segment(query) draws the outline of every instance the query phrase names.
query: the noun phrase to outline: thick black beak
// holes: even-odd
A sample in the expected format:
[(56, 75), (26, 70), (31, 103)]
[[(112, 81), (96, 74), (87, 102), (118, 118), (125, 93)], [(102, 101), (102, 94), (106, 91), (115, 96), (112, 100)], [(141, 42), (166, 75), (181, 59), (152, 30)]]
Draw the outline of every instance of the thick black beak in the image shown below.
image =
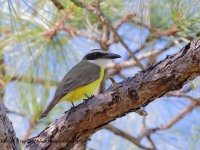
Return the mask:
[(108, 59), (112, 59), (121, 58), (121, 56), (117, 54), (112, 53), (108, 53), (106, 54), (101, 58)]

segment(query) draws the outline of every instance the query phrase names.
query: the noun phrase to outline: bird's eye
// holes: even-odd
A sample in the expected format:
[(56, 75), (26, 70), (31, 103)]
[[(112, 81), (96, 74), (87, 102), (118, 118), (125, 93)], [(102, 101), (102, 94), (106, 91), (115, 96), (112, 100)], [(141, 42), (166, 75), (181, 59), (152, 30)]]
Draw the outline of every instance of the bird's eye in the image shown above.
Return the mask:
[(86, 54), (86, 59), (91, 60), (93, 60), (101, 58), (101, 57), (107, 55), (99, 52), (93, 52), (95, 53), (91, 53), (87, 55)]

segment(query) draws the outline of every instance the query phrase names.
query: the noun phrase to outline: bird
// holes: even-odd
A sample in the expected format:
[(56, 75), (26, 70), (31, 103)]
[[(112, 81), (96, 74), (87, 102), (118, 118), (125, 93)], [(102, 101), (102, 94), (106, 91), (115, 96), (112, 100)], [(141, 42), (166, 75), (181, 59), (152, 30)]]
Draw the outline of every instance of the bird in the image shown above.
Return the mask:
[(53, 98), (52, 100), (40, 117), (39, 119), (46, 117), (48, 114), (57, 103), (62, 101), (66, 101), (71, 102), (73, 107), (74, 107), (73, 102), (79, 101), (85, 98), (90, 98), (100, 84), (104, 76), (104, 72), (105, 68), (110, 60), (114, 59), (121, 58), (121, 56), (117, 54), (108, 52), (101, 49), (94, 49), (89, 51), (82, 59), (79, 63), (74, 66), (63, 78), (60, 83), (59, 83)]

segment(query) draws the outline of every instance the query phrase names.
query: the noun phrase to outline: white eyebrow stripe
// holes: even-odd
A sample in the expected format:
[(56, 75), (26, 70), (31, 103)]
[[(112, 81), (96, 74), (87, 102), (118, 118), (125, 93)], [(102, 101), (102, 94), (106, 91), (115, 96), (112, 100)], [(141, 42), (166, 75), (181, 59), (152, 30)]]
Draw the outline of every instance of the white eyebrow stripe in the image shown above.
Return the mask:
[(94, 53), (98, 52), (107, 54), (109, 52), (99, 49), (95, 49), (91, 50), (88, 54)]

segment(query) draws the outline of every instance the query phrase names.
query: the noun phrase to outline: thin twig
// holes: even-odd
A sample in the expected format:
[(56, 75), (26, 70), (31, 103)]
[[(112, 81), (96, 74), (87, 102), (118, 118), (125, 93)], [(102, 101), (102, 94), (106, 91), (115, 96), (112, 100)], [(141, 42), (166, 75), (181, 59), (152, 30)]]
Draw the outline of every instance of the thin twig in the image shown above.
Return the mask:
[(72, 8), (70, 8), (64, 17), (61, 18), (52, 28), (48, 30), (43, 33), (44, 36), (48, 38), (46, 39), (51, 39), (56, 35), (58, 31), (63, 30), (67, 32), (73, 37), (80, 36), (84, 37), (88, 39), (90, 39), (97, 42), (101, 42), (101, 39), (93, 36), (90, 34), (86, 32), (81, 31), (70, 26), (68, 26), (64, 23), (71, 18), (72, 14), (73, 13)]
[(180, 120), (186, 115), (190, 112), (195, 108), (199, 106), (199, 104), (197, 103), (192, 103), (190, 106), (184, 109), (180, 112), (180, 114), (175, 117), (169, 122), (165, 125), (160, 125), (162, 126), (153, 129), (154, 131), (161, 130), (165, 130), (170, 128), (171, 127)]
[(177, 28), (173, 26), (168, 30), (166, 30), (154, 28), (149, 27), (149, 26), (142, 23), (134, 20), (132, 19), (131, 18), (130, 22), (136, 25), (143, 27), (147, 29), (151, 32), (152, 32), (160, 36), (170, 36), (175, 35), (178, 31), (178, 29)]
[(128, 77), (126, 75), (121, 72), (120, 71), (118, 75), (122, 78), (125, 79)]
[(18, 115), (24, 117), (26, 117), (26, 114), (25, 113), (14, 110), (6, 110), (6, 113), (10, 113)]
[(148, 148), (140, 144), (140, 141), (136, 138), (135, 138), (127, 133), (126, 133), (123, 131), (111, 125), (106, 125), (104, 128), (112, 132), (117, 135), (122, 137), (127, 140), (141, 148), (147, 150), (151, 150), (151, 148)]
[(118, 97), (119, 97), (119, 87), (114, 79), (111, 75), (109, 75), (109, 79), (110, 79), (115, 89), (115, 96)]
[(106, 26), (103, 26), (102, 34), (100, 43), (102, 48), (105, 50), (107, 50), (109, 45), (107, 43), (108, 40), (110, 35), (110, 32)]
[[(138, 64), (133, 60), (126, 60), (128, 61), (123, 61), (123, 62), (118, 64), (114, 63), (111, 63), (107, 65), (106, 69), (114, 69), (113, 73), (110, 74), (114, 75), (116, 73), (117, 73), (122, 69), (123, 69), (135, 66), (136, 65)], [(155, 50), (150, 52), (147, 52), (143, 54), (138, 57), (138, 61), (139, 59), (140, 61), (146, 58), (153, 57), (155, 57), (164, 52), (171, 47), (175, 45), (175, 43), (173, 42), (169, 44), (163, 48), (159, 50)]]
[[(146, 39), (140, 46), (140, 47), (137, 48), (134, 52), (134, 54), (136, 54), (144, 49), (148, 43), (154, 40), (154, 38), (153, 38), (149, 35)], [(132, 58), (129, 56), (124, 60), (128, 60)]]
[[(114, 63), (112, 63), (108, 64), (106, 68), (109, 69), (111, 69), (116, 68), (120, 70), (121, 69), (132, 67), (138, 64), (133, 60), (126, 60), (128, 61), (123, 61), (123, 62), (118, 64)], [(160, 50), (156, 50), (149, 52), (143, 54), (138, 57), (138, 60), (142, 60), (151, 56), (155, 56), (160, 54), (166, 50), (162, 49)]]
[(42, 34), (50, 40), (51, 39), (58, 33), (56, 32), (62, 29), (62, 28), (65, 24), (65, 22), (67, 22), (71, 17), (73, 13), (73, 9), (71, 6), (71, 9), (70, 7), (66, 13), (67, 14), (63, 16), (52, 28), (48, 30), (43, 33)]
[(147, 137), (147, 139), (150, 143), (152, 147), (153, 150), (156, 150), (156, 147), (153, 141), (150, 136), (149, 134)]
[(30, 120), (29, 123), (29, 128), (24, 137), (23, 136), (23, 140), (21, 140), (22, 142), (26, 140), (30, 135), (35, 127), (36, 123), (34, 120)]
[[(117, 31), (120, 27), (120, 26), (126, 22), (129, 22), (130, 18), (137, 16), (136, 15), (136, 13), (129, 13), (127, 14), (114, 25), (115, 30)], [(114, 33), (112, 31), (112, 35), (110, 39), (111, 40), (107, 40), (106, 43), (108, 46), (110, 45), (118, 42), (118, 40)], [(130, 55), (129, 56), (130, 58)]]
[(168, 96), (173, 96), (181, 98), (186, 98), (194, 102), (197, 102), (198, 100), (199, 99), (193, 98), (193, 97), (186, 94), (182, 92), (177, 91), (175, 92), (170, 92), (165, 95)]
[(78, 36), (78, 35), (86, 38), (97, 42), (101, 42), (101, 39), (98, 38), (91, 35), (91, 34), (84, 32), (81, 31), (69, 26), (65, 25), (66, 26), (59, 26), (61, 27), (57, 29), (62, 30), (63, 30), (67, 31), (70, 35), (74, 37)]
[(123, 18), (118, 21), (114, 26), (114, 27), (117, 31), (123, 23), (124, 24), (126, 22), (130, 21), (130, 19), (131, 19), (137, 15), (136, 13), (129, 13), (125, 15), (124, 14)]
[(57, 81), (55, 81), (44, 79), (31, 77), (18, 75), (11, 75), (13, 76), (6, 75), (6, 77), (9, 77), (7, 78), (11, 80), (9, 81), (16, 81), (27, 82), (39, 84), (43, 84), (48, 83), (52, 86), (54, 86), (58, 85), (59, 82)]
[(171, 127), (174, 125), (180, 120), (184, 117), (195, 108), (199, 106), (200, 104), (200, 102), (192, 102), (192, 104), (188, 107), (184, 109), (176, 116), (172, 119), (166, 124), (165, 125), (161, 125), (157, 127), (150, 129), (146, 129), (145, 133), (144, 131), (143, 134), (139, 135), (138, 139), (139, 138), (140, 139), (151, 134), (156, 132), (156, 131), (169, 129)]

